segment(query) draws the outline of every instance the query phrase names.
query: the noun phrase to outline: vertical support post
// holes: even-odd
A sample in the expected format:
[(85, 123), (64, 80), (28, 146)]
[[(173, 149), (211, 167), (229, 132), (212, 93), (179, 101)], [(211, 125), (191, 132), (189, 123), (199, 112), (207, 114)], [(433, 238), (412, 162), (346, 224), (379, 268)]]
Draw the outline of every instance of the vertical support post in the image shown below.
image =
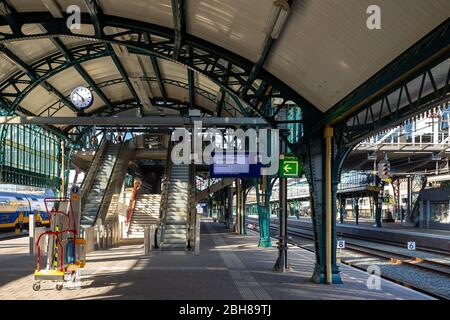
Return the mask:
[(241, 222), (242, 218), (241, 217), (240, 198), (241, 197), (240, 192), (240, 186), (239, 179), (235, 179), (236, 193), (236, 232), (239, 234), (241, 234)]
[(242, 226), (243, 230), (242, 235), (247, 235), (247, 225), (246, 208), (246, 202), (247, 194), (245, 189), (243, 189), (242, 192), (242, 211), (243, 209), (242, 215), (243, 219)]
[(94, 237), (94, 228), (96, 227), (89, 227), (84, 229), (85, 238), (87, 246), (86, 249), (86, 254), (95, 250)]
[(359, 198), (357, 197), (355, 198), (354, 199), (354, 205), (355, 219), (356, 225), (359, 225)]
[(144, 255), (148, 256), (150, 254), (151, 246), (151, 239), (150, 232), (150, 228), (148, 225), (144, 227)]
[(227, 228), (229, 229), (233, 229), (233, 193), (232, 186), (229, 186), (227, 190)]
[(30, 213), (29, 216), (29, 253), (30, 255), (34, 255), (35, 253), (35, 229), (34, 214)]
[[(287, 249), (288, 249), (287, 244), (287, 178), (279, 177), (279, 230), (278, 253), (278, 258), (275, 264), (274, 269), (276, 271), (285, 272), (291, 268), (288, 264)], [(286, 153), (286, 145), (284, 141), (281, 141), (281, 152), (282, 154)]]
[(346, 197), (345, 199), (342, 195), (339, 199), (340, 211), (340, 223), (343, 224), (344, 222), (344, 217), (345, 207)]
[(411, 215), (412, 195), (412, 180), (410, 175), (408, 175), (407, 178), (407, 210), (406, 214), (407, 220)]
[[(374, 198), (376, 205), (375, 217), (376, 223), (374, 227), (380, 228), (382, 227), (381, 222), (382, 209), (383, 197), (383, 191), (381, 191), (375, 195)], [(382, 183), (382, 186), (384, 186), (384, 183)]]
[(151, 224), (150, 227), (150, 250), (151, 252), (156, 245), (155, 238), (156, 227), (156, 224)]
[(200, 253), (200, 228), (201, 220), (201, 216), (197, 211), (196, 218), (196, 222), (195, 226), (196, 230), (195, 235), (195, 246), (194, 253), (195, 255), (199, 255)]
[(98, 224), (95, 228), (96, 240), (96, 250), (101, 250), (100, 235), (100, 227)]
[(61, 142), (61, 157), (62, 161), (61, 166), (61, 188), (61, 197), (64, 198), (65, 196), (65, 143), (63, 139)]
[[(304, 166), (310, 189), (310, 199), (315, 252), (315, 265), (313, 274), (311, 280), (316, 283), (331, 283), (335, 284), (342, 283), (336, 260), (336, 218), (336, 202), (337, 186), (339, 182), (340, 173), (344, 161), (350, 152), (350, 148), (337, 148), (337, 142), (339, 138), (332, 138), (333, 132), (331, 128), (324, 131), (323, 136), (318, 136), (310, 137), (304, 144), (305, 153), (304, 158)], [(330, 215), (327, 220), (327, 210)], [(327, 246), (329, 255), (327, 260)], [(328, 179), (328, 188), (326, 188), (327, 184)]]
[(326, 233), (325, 242), (326, 248), (325, 253), (326, 257), (325, 261), (326, 279), (326, 283), (331, 284), (332, 282), (332, 254), (331, 250), (332, 238), (331, 220), (332, 200), (332, 166), (331, 162), (332, 158), (332, 148), (333, 128), (329, 127), (324, 128), (325, 148), (325, 185), (326, 227)]
[(260, 181), (255, 184), (257, 200), (257, 204), (259, 219), (260, 238), (259, 243), (259, 247), (271, 247), (272, 245), (270, 235), (270, 179), (266, 176), (261, 176)]

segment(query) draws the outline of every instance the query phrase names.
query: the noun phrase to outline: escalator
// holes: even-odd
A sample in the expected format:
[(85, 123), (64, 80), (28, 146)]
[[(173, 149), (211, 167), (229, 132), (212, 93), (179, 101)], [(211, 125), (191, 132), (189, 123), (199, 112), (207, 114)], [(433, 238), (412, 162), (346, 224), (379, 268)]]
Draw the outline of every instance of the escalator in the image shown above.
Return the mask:
[(81, 227), (85, 228), (93, 226), (99, 218), (104, 222), (106, 217), (113, 195), (117, 193), (117, 189), (121, 187), (126, 171), (128, 164), (128, 143), (120, 144), (115, 144), (109, 141), (104, 141), (98, 150), (95, 156), (81, 188)]
[(189, 228), (189, 212), (190, 200), (189, 183), (190, 165), (172, 165), (170, 159), (167, 163), (169, 167), (167, 174), (162, 197), (161, 237), (160, 246), (162, 250), (185, 250), (187, 246), (189, 236), (188, 232)]

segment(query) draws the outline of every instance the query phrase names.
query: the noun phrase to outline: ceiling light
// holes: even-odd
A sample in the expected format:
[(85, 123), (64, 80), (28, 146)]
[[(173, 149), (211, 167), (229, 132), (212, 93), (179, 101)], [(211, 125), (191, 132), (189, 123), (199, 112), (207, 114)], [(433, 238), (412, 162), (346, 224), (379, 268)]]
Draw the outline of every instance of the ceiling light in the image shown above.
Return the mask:
[(287, 19), (290, 9), (289, 3), (285, 0), (275, 0), (273, 4), (264, 32), (268, 35), (274, 39), (278, 38), (285, 23)]

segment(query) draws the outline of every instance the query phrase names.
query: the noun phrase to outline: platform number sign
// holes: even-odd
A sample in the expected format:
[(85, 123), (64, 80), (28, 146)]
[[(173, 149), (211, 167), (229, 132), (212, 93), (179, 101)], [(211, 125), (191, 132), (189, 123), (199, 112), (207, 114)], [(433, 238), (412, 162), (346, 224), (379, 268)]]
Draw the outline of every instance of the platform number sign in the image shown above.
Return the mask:
[(411, 241), (407, 243), (407, 249), (410, 250), (416, 250), (416, 243), (412, 241)]
[(337, 243), (337, 248), (340, 249), (345, 249), (345, 240), (338, 240)]
[(73, 186), (71, 190), (73, 194), (74, 193), (79, 193), (80, 189), (78, 186)]

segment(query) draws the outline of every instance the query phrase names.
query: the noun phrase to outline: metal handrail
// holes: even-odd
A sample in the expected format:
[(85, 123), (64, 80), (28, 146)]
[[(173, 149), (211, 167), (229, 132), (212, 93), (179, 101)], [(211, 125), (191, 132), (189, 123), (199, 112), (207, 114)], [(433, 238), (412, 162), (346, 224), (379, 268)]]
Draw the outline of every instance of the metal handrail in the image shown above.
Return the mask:
[(105, 152), (107, 144), (108, 144), (107, 140), (102, 137), (98, 148), (95, 154), (92, 164), (89, 169), (88, 173), (81, 184), (81, 192), (80, 196), (81, 200), (81, 206), (83, 206), (85, 202), (87, 197), (86, 196), (90, 190), (92, 186), (92, 184), (95, 178), (98, 165), (101, 159)]
[(133, 213), (136, 200), (136, 193), (138, 189), (138, 185), (139, 186), (141, 185), (136, 181), (134, 182), (133, 191), (130, 200), (129, 206), (127, 212), (127, 217), (125, 223), (126, 226), (129, 226), (129, 224), (131, 221), (132, 215)]
[(170, 157), (172, 149), (172, 145), (170, 139), (169, 140), (169, 145), (167, 149), (167, 158), (164, 176), (163, 186), (162, 195), (161, 193), (160, 212), (160, 220), (159, 225), (161, 233), (161, 239), (164, 239), (165, 222), (165, 218), (167, 213), (168, 189), (169, 189), (170, 177), (172, 166), (171, 158)]
[(98, 216), (105, 204), (104, 201), (105, 197), (108, 192), (108, 190), (112, 181), (112, 179), (118, 163), (120, 159), (124, 156), (124, 150), (126, 150), (128, 146), (128, 141), (123, 143), (122, 143), (119, 150), (111, 172), (111, 174), (106, 184), (106, 188), (101, 200), (101, 204), (98, 209), (96, 217), (96, 221), (98, 217)]

